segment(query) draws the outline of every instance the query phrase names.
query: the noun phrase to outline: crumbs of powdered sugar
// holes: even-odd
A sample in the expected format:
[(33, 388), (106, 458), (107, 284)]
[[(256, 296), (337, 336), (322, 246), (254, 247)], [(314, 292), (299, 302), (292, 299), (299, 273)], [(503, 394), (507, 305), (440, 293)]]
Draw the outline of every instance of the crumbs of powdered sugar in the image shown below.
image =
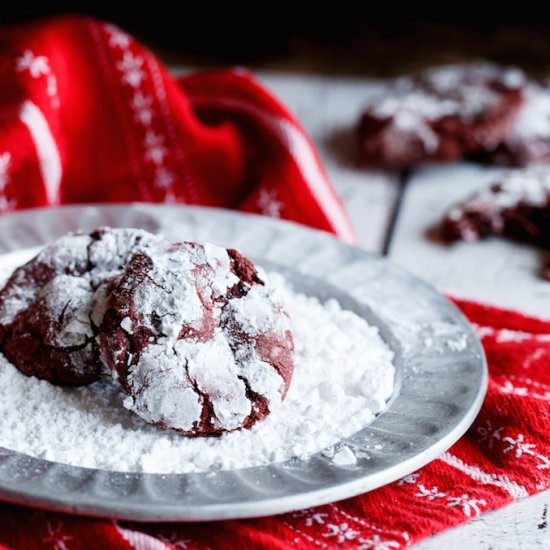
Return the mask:
[[(86, 467), (135, 472), (179, 473), (250, 467), (295, 457), (304, 458), (338, 442), (369, 424), (385, 406), (393, 391), (395, 371), (392, 352), (382, 340), (377, 329), (351, 311), (343, 310), (334, 299), (324, 303), (290, 289), (280, 274), (270, 274), (271, 284), (279, 288), (292, 321), (296, 347), (294, 375), (286, 400), (265, 419), (251, 428), (226, 434), (218, 438), (190, 438), (146, 424), (122, 406), (124, 396), (113, 382), (103, 381), (83, 388), (63, 388), (23, 375), (0, 355), (0, 446), (44, 459)], [(336, 461), (351, 465), (352, 459), (345, 450)]]

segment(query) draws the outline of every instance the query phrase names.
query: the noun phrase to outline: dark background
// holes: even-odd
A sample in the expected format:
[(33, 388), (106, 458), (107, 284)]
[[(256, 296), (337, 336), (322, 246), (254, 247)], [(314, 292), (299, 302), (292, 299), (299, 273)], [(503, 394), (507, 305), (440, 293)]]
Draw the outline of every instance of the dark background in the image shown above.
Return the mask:
[(156, 51), (166, 62), (213, 66), (244, 64), (256, 68), (355, 74), (394, 74), (419, 68), (426, 65), (481, 58), (519, 65), (535, 75), (550, 74), (550, 20), (545, 2), (517, 2), (509, 5), (495, 2), (478, 2), (472, 5), (445, 3), (440, 9), (411, 3), (404, 7), (395, 2), (390, 3), (346, 0), (325, 1), (231, 2), (217, 3), (196, 1), (134, 3), (131, 8), (119, 6), (106, 7), (91, 3), (49, 2), (35, 6), (24, 4), (0, 8), (0, 23), (7, 24), (26, 21), (58, 13), (84, 13), (110, 20), (136, 35)]

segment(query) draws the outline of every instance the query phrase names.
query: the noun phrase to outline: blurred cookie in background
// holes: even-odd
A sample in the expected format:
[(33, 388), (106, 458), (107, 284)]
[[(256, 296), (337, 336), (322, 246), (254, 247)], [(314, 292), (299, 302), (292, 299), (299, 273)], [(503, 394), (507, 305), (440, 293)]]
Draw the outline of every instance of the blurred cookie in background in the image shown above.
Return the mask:
[(398, 168), (406, 168), (433, 162), (451, 162), (481, 151), (494, 150), (504, 139), (516, 118), (522, 102), (522, 91), (525, 80), (523, 71), (513, 68), (504, 68), (489, 63), (475, 62), (470, 64), (452, 65), (431, 69), (415, 75), (398, 78), (384, 85), (367, 99), (359, 126), (359, 139), (367, 163), (374, 166)]

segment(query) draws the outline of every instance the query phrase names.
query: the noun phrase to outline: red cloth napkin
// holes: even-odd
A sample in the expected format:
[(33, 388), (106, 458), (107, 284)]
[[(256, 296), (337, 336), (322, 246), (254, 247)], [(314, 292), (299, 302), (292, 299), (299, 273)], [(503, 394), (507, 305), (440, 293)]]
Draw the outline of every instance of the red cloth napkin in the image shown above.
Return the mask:
[[(4, 210), (65, 202), (148, 200), (185, 202), (234, 207), (292, 219), (351, 238), (350, 224), (325, 176), (311, 143), (291, 114), (244, 71), (229, 71), (189, 76), (175, 82), (153, 56), (121, 30), (94, 20), (71, 18), (0, 33), (0, 204)], [(490, 371), (489, 393), (478, 417), (468, 433), (447, 452), (427, 466), (384, 488), (335, 504), (270, 518), (203, 524), (141, 524), (70, 516), (29, 509), (6, 503), (0, 505), (0, 547), (68, 550), (93, 547), (142, 550), (196, 548), (331, 548), (336, 546), (371, 550), (395, 550), (502, 505), (550, 487), (550, 324), (511, 312), (463, 301), (457, 302), (478, 329), (488, 356)]]
[(151, 52), (117, 27), (87, 18), (68, 17), (0, 31), (0, 211), (63, 203), (148, 201), (177, 202), (234, 208), (294, 220), (353, 239), (351, 224), (331, 186), (308, 137), (292, 114), (243, 69), (196, 74), (175, 80)]

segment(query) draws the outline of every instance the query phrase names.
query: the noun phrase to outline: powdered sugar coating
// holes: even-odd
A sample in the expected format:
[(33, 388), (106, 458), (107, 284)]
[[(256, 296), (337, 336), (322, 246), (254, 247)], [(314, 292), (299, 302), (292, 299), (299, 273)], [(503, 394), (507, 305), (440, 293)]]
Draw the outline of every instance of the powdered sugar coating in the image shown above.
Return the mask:
[(290, 388), (284, 402), (267, 417), (247, 430), (234, 431), (217, 438), (191, 438), (147, 424), (120, 405), (124, 397), (117, 384), (107, 379), (83, 388), (60, 388), (34, 378), (24, 377), (0, 355), (0, 446), (41, 458), (79, 466), (133, 472), (168, 473), (196, 472), (257, 466), (296, 457), (304, 458), (338, 442), (366, 426), (384, 407), (393, 390), (394, 378), (393, 354), (380, 337), (378, 330), (350, 311), (344, 310), (333, 300), (323, 303), (316, 298), (293, 291), (279, 274), (269, 273), (270, 282), (279, 292), (291, 317), (295, 342), (295, 369)]
[(111, 297), (101, 330), (101, 346), (106, 362), (116, 374), (128, 396), (124, 405), (148, 422), (181, 431), (189, 435), (215, 435), (251, 425), (268, 414), (285, 396), (292, 372), (292, 339), (289, 320), (275, 291), (260, 280), (251, 264), (239, 254), (210, 244), (183, 243), (175, 244), (162, 242), (133, 257)]
[[(34, 301), (41, 287), (58, 274), (73, 274), (78, 277), (86, 270), (88, 258), (88, 247), (92, 241), (89, 235), (71, 235), (63, 237), (43, 250), (30, 262), (15, 272), (2, 291), (0, 302), (0, 325), (7, 325), (13, 321), (19, 313), (27, 309)], [(36, 265), (40, 271), (35, 277), (30, 271), (35, 269)]]
[(501, 140), (512, 122), (521, 101), (520, 88), (524, 81), (523, 73), (516, 69), (505, 69), (491, 64), (478, 62), (464, 65), (455, 65), (436, 68), (412, 77), (402, 77), (389, 83), (367, 99), (360, 127), (362, 146), (368, 161), (375, 164), (395, 166), (409, 166), (432, 160), (453, 160), (480, 150), (493, 149)]
[(158, 238), (144, 231), (132, 229), (101, 229), (91, 234), (71, 234), (63, 237), (40, 251), (36, 257), (15, 272), (0, 293), (0, 346), (5, 354), (26, 374), (44, 378), (54, 383), (74, 385), (89, 383), (98, 378), (102, 370), (95, 339), (96, 331), (108, 288), (107, 282), (120, 274), (127, 259), (137, 250)]
[(524, 100), (517, 117), (513, 125), (497, 149), (491, 157), (492, 161), (502, 165), (511, 166), (521, 166), (539, 162), (548, 162), (550, 158), (550, 88), (548, 84), (542, 85), (532, 83), (525, 88), (524, 95)]
[[(131, 389), (142, 389), (137, 399), (129, 396), (124, 399), (124, 406), (129, 410), (135, 411), (148, 422), (156, 424), (163, 423), (167, 426), (177, 425), (183, 430), (191, 430), (196, 420), (201, 418), (202, 408), (199, 396), (188, 382), (185, 363), (175, 350), (163, 345), (153, 345), (146, 348), (128, 377), (128, 384)], [(153, 377), (152, 373), (158, 373)]]
[(90, 320), (92, 304), (90, 284), (80, 276), (73, 276), (61, 274), (55, 277), (44, 286), (42, 292), (43, 296), (42, 301), (44, 310), (54, 319), (63, 318), (67, 321), (60, 326), (53, 324), (48, 325), (44, 337), (44, 342), (48, 345), (59, 347), (70, 347), (84, 345), (94, 334)]
[(519, 89), (524, 83), (524, 75), (519, 69), (503, 68), (487, 63), (478, 62), (470, 64), (444, 66), (431, 69), (420, 74), (416, 78), (406, 77), (398, 78), (378, 95), (369, 99), (364, 106), (369, 110), (380, 117), (400, 116), (407, 113), (413, 116), (430, 119), (436, 119), (455, 114), (470, 120), (484, 113), (498, 101), (501, 89)]
[(514, 140), (522, 140), (534, 137), (546, 138), (550, 138), (550, 89), (546, 87), (532, 84), (524, 90), (524, 103), (512, 128), (506, 139)]

